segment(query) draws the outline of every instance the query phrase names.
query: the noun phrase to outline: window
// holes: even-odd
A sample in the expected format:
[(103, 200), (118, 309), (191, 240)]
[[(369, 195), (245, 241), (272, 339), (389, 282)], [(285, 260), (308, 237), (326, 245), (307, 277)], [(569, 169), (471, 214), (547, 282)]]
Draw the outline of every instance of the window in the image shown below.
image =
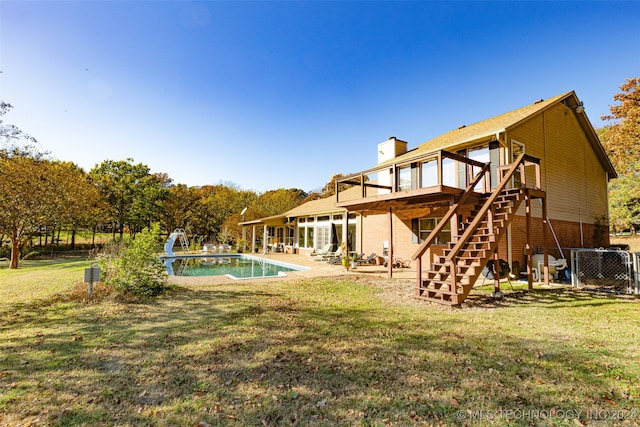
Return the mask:
[[(413, 243), (421, 243), (425, 241), (429, 235), (435, 228), (437, 224), (441, 221), (441, 218), (421, 218), (412, 220)], [(451, 241), (451, 232), (450, 223), (447, 223), (436, 239), (434, 244), (439, 245), (445, 245)]]
[(398, 191), (404, 191), (412, 189), (412, 182), (411, 177), (412, 179), (411, 167), (408, 166), (406, 167), (399, 168), (398, 173), (399, 178), (398, 187)]
[(307, 238), (305, 247), (312, 248), (314, 247), (314, 227), (308, 227), (307, 230)]
[(444, 158), (442, 161), (442, 185), (453, 187), (457, 187), (456, 172), (456, 165), (454, 160), (449, 158)]
[(437, 186), (438, 184), (437, 160), (433, 159), (423, 162), (421, 165), (421, 188)]

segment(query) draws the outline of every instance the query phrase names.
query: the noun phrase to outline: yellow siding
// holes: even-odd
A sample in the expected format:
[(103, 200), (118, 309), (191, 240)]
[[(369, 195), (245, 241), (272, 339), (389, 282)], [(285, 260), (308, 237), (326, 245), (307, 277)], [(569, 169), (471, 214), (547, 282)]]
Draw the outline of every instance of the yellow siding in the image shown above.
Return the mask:
[[(561, 104), (557, 104), (527, 121), (509, 132), (508, 138), (525, 144), (525, 153), (541, 159), (541, 172), (542, 188), (547, 194), (547, 212), (551, 219), (592, 224), (601, 216), (607, 213), (606, 174), (577, 120), (573, 111)], [(535, 202), (533, 212), (534, 216), (541, 217), (540, 204)], [(518, 213), (524, 214), (522, 210)]]

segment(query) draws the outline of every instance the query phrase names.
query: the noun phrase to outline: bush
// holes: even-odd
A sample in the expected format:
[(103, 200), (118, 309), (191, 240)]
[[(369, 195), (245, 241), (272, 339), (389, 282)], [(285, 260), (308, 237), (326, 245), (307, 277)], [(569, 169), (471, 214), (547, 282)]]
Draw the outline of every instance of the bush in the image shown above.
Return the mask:
[(162, 246), (160, 240), (159, 225), (155, 224), (151, 229), (145, 229), (134, 237), (136, 238), (113, 243), (107, 246), (97, 259), (102, 271), (102, 280), (113, 287), (120, 293), (141, 296), (154, 296), (160, 294), (165, 289), (167, 278), (166, 269), (159, 259), (157, 254), (161, 251)]

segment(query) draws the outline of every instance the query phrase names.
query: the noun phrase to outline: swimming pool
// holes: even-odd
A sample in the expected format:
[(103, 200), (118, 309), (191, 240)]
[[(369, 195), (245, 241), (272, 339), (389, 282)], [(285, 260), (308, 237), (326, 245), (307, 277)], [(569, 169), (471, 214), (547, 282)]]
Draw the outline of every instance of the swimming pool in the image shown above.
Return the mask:
[(235, 279), (264, 278), (269, 277), (286, 276), (287, 272), (307, 270), (309, 268), (272, 260), (245, 255), (223, 255), (221, 254), (204, 256), (200, 255), (192, 255), (161, 258), (170, 275), (179, 276), (225, 276)]

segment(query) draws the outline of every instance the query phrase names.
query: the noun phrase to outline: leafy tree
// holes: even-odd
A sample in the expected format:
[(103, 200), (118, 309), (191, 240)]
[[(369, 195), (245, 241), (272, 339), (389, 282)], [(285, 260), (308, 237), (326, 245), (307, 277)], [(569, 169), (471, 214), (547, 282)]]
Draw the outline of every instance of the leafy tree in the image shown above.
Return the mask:
[(620, 176), (609, 185), (609, 209), (610, 223), (611, 227), (614, 232), (619, 232), (630, 229), (633, 231), (640, 225), (640, 176), (633, 174), (628, 174)]
[(340, 174), (336, 174), (331, 177), (331, 178), (329, 182), (322, 188), (321, 192), (321, 196), (324, 197), (335, 195), (335, 188), (336, 182), (340, 179), (341, 179), (346, 175)]
[(640, 159), (640, 77), (626, 79), (625, 83), (620, 86), (621, 92), (615, 94), (613, 98), (619, 103), (609, 107), (611, 114), (602, 116), (603, 120), (613, 121), (611, 125), (604, 126), (603, 135), (605, 148), (617, 172), (624, 175), (640, 173), (638, 159)]
[(18, 268), (20, 254), (30, 239), (44, 227), (51, 227), (75, 222), (80, 212), (87, 208), (89, 201), (81, 196), (91, 192), (91, 185), (86, 180), (78, 179), (82, 172), (72, 163), (49, 160), (34, 150), (27, 152), (22, 148), (9, 151), (3, 150), (0, 154), (0, 224), (0, 233), (7, 235), (12, 242), (10, 268)]
[[(201, 198), (195, 209), (194, 232), (204, 237), (205, 240), (211, 240), (218, 237), (223, 229), (223, 225), (228, 218), (242, 211), (245, 207), (255, 205), (257, 197), (254, 192), (241, 190), (237, 188), (223, 185), (217, 185), (215, 186), (207, 186), (201, 188)], [(237, 236), (234, 229), (238, 226), (228, 226), (229, 229), (225, 231), (224, 238), (230, 241), (232, 236)]]
[(157, 255), (162, 249), (159, 230), (159, 224), (155, 223), (151, 228), (145, 228), (133, 238), (113, 243), (98, 258), (98, 262), (101, 267), (105, 283), (112, 285), (117, 290), (125, 294), (140, 296), (154, 296), (159, 294), (165, 289), (167, 278), (166, 269)]
[(611, 229), (618, 231), (630, 228), (634, 231), (640, 224), (640, 200), (638, 193), (640, 186), (640, 78), (629, 78), (620, 86), (621, 92), (614, 95), (614, 100), (619, 103), (610, 107), (611, 114), (601, 117), (605, 120), (613, 122), (600, 131), (600, 137), (611, 161), (619, 175), (618, 179), (611, 183), (609, 189), (610, 208), (609, 212)]
[(60, 220), (61, 225), (69, 227), (71, 231), (71, 249), (75, 248), (75, 236), (78, 229), (86, 227), (95, 228), (98, 222), (106, 219), (103, 213), (107, 208), (97, 188), (92, 182), (88, 174), (75, 164), (68, 162), (63, 162), (62, 167), (60, 171), (61, 175), (59, 179), (63, 184), (61, 189), (64, 193), (64, 204), (62, 207), (62, 216)]
[(317, 200), (323, 197), (321, 194), (322, 193), (315, 192), (311, 192), (302, 200), (301, 205), (310, 201)]
[(255, 208), (256, 211), (260, 210), (264, 216), (271, 216), (280, 214), (300, 205), (307, 196), (307, 193), (300, 189), (290, 188), (292, 189), (282, 189), (271, 190), (261, 194), (258, 198)]
[(149, 167), (140, 163), (136, 164), (130, 158), (122, 161), (105, 160), (90, 171), (90, 175), (109, 207), (110, 216), (114, 226), (118, 227), (121, 239), (126, 225), (132, 233), (158, 219), (162, 210), (162, 202), (168, 195), (166, 175), (150, 175)]
[(180, 184), (170, 187), (167, 197), (164, 202), (164, 208), (160, 216), (161, 225), (163, 230), (168, 233), (178, 228), (184, 229), (188, 232), (193, 229), (195, 208), (200, 199), (200, 189), (196, 187), (189, 187), (183, 184)]

